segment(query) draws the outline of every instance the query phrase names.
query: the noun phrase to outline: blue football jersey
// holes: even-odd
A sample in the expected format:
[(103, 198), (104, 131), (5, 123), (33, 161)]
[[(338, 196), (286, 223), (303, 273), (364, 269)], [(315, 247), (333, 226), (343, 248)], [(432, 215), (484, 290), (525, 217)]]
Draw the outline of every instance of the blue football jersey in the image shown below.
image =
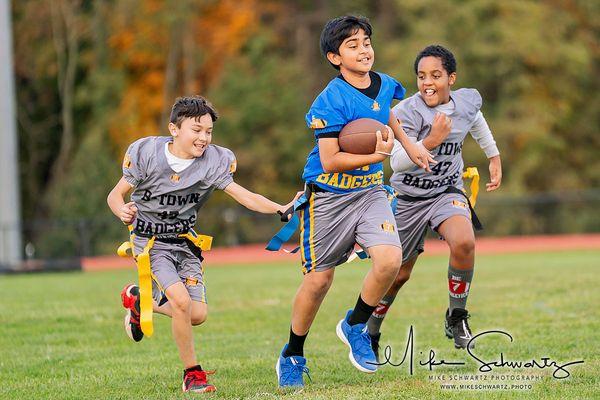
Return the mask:
[(353, 170), (337, 173), (325, 173), (320, 160), (318, 144), (319, 135), (341, 131), (346, 124), (354, 120), (362, 118), (369, 118), (377, 120), (384, 124), (388, 124), (392, 99), (403, 99), (406, 89), (397, 81), (384, 73), (377, 73), (381, 78), (381, 86), (377, 97), (373, 99), (367, 96), (342, 79), (335, 77), (314, 101), (306, 116), (307, 125), (314, 131), (316, 143), (309, 155), (303, 173), (303, 178), (306, 183), (312, 183), (330, 192), (343, 193), (366, 189), (384, 183), (383, 166), (381, 162)]

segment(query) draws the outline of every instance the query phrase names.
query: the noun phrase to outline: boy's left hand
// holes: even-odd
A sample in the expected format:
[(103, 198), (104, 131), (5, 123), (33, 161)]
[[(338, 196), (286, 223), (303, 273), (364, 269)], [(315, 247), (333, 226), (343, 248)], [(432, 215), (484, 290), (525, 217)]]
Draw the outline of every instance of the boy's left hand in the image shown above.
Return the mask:
[(377, 141), (376, 142), (375, 153), (386, 156), (386, 157), (390, 155), (394, 145), (394, 135), (392, 129), (386, 125), (387, 135), (385, 141), (383, 138), (383, 134), (381, 131), (377, 131), (376, 134)]
[(493, 191), (499, 188), (501, 184), (502, 176), (502, 171), (501, 160), (499, 154), (489, 159), (490, 182), (486, 184), (486, 189), (488, 192)]

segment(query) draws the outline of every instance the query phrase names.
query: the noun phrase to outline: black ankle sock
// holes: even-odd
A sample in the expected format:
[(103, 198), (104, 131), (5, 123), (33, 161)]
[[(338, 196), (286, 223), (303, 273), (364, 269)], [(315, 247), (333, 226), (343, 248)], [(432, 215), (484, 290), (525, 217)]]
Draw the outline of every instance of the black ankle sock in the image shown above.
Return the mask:
[(290, 333), (288, 345), (283, 355), (284, 357), (297, 356), (303, 356), (303, 349), (304, 343), (308, 333), (301, 336), (294, 333), (290, 327)]
[(185, 373), (193, 371), (202, 371), (202, 368), (200, 364), (196, 364), (198, 365), (191, 367), (184, 370), (184, 376), (185, 374)]
[(376, 304), (375, 306), (371, 306), (365, 303), (360, 295), (359, 296), (356, 305), (352, 313), (349, 318), (348, 323), (350, 325), (355, 325), (361, 323), (366, 323), (375, 309), (376, 309)]

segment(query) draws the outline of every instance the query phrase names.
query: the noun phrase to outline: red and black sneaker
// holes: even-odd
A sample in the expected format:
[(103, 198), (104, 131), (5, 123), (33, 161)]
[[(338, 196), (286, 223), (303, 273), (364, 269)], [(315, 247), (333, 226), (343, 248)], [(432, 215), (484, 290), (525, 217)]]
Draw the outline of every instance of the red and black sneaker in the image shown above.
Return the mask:
[(202, 370), (198, 364), (197, 366), (184, 370), (182, 389), (183, 392), (193, 392), (197, 393), (212, 392), (216, 392), (216, 387), (213, 385), (208, 383), (207, 378), (207, 372)]
[(127, 334), (130, 338), (136, 342), (141, 341), (144, 335), (141, 329), (140, 320), (139, 287), (133, 284), (128, 284), (122, 289), (121, 296), (123, 306), (127, 311), (124, 320), (124, 327)]

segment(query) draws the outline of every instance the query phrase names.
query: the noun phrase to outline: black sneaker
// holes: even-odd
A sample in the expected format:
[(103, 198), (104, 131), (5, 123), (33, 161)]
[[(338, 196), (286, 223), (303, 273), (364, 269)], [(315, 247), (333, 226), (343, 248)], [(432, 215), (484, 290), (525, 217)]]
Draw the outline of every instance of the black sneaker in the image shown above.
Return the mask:
[[(467, 320), (470, 317), (466, 309), (455, 308), (450, 316), (448, 310), (446, 311), (445, 320), (445, 334), (450, 339), (454, 339), (454, 344), (456, 349), (466, 348), (472, 337), (472, 333)], [(470, 343), (469, 348), (474, 348), (474, 344)]]
[(369, 334), (371, 339), (371, 346), (376, 358), (376, 359), (379, 364), (379, 343), (381, 335), (380, 331), (377, 334), (373, 335)]

